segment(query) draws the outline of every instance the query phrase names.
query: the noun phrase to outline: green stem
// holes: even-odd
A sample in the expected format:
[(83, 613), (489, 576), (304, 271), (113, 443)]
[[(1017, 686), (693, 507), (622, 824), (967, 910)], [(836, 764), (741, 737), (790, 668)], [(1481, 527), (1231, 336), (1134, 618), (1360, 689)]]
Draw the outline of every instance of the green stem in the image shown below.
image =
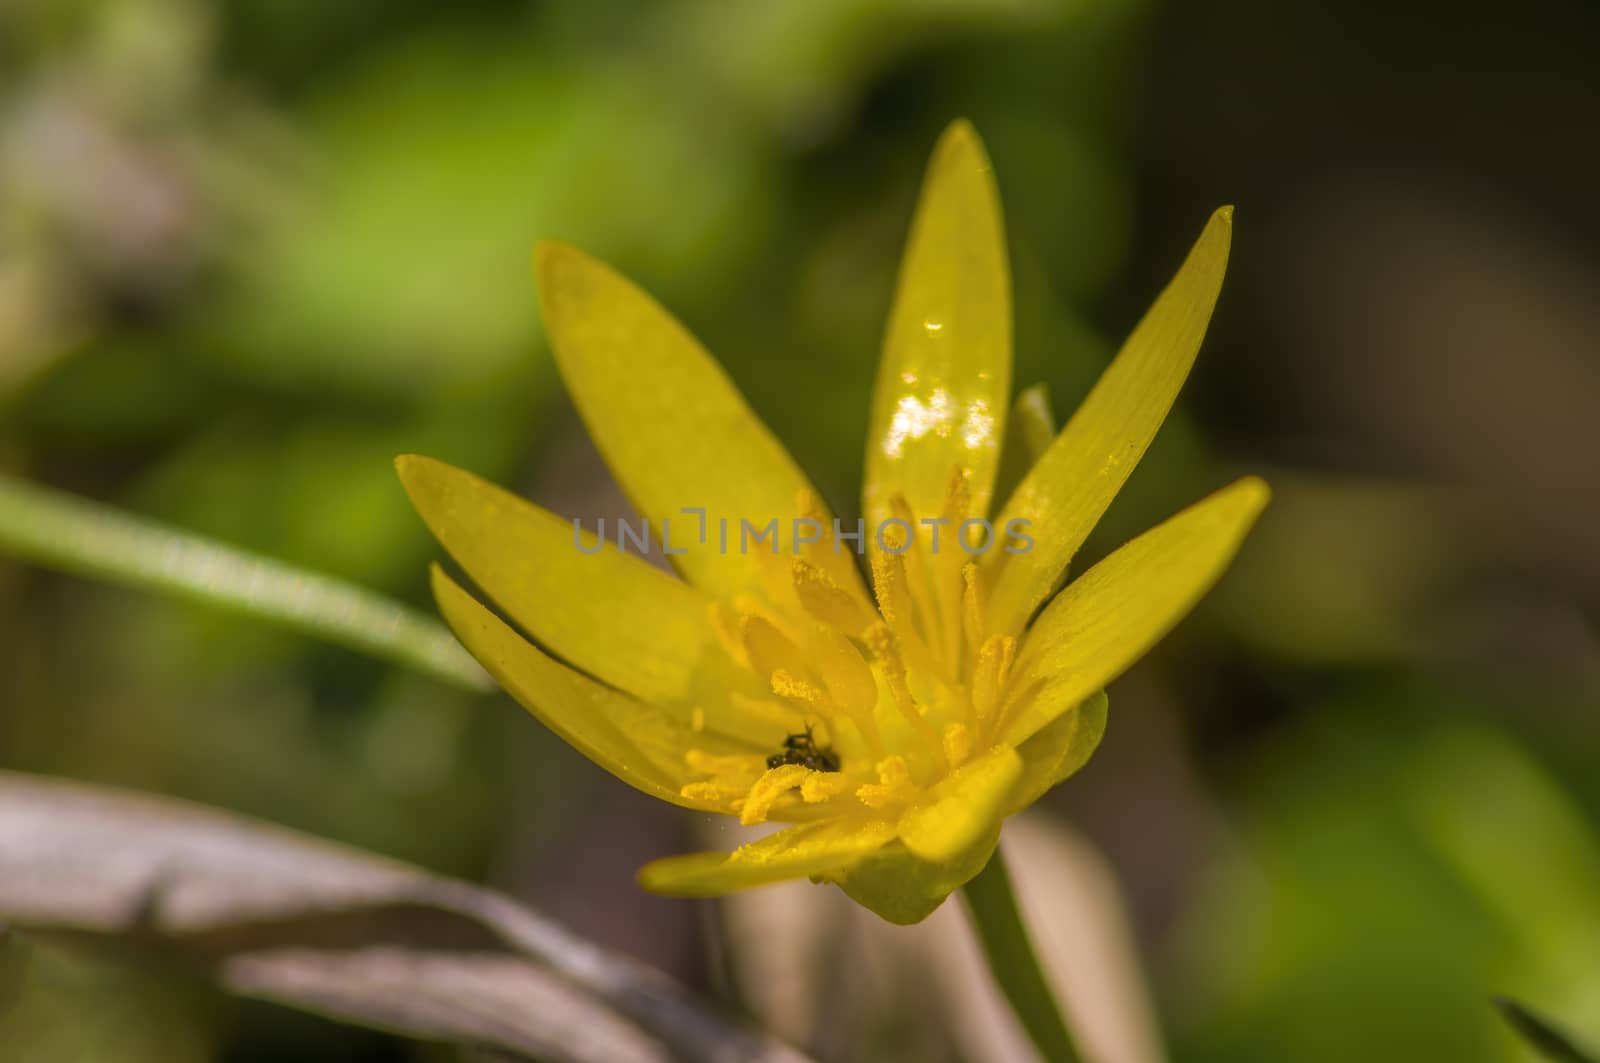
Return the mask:
[(443, 626), (419, 612), (358, 586), (157, 524), (88, 500), (0, 475), (0, 550), (39, 564), (90, 577), (171, 594), (277, 622), (293, 629), (416, 668), (474, 692), (492, 688), (492, 681)]
[(1019, 910), (1001, 852), (997, 849), (982, 872), (966, 884), (962, 892), (995, 980), (1045, 1060), (1055, 1063), (1077, 1063), (1081, 1058), (1038, 961)]

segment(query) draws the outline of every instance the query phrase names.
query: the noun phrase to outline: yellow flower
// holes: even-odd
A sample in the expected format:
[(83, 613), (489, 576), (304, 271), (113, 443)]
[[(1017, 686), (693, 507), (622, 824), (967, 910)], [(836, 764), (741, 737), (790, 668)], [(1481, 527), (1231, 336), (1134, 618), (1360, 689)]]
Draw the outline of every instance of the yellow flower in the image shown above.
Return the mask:
[(1004, 820), (1083, 765), (1104, 732), (1107, 685), (1177, 623), (1222, 572), (1269, 496), (1259, 478), (1240, 480), (1128, 543), (1059, 591), (1067, 565), (1148, 446), (1191, 366), (1223, 279), (1232, 212), (1219, 209), (1179, 271), (1085, 401), (985, 527), (1005, 429), (1012, 358), (1010, 284), (1000, 211), (987, 157), (972, 127), (956, 122), (938, 143), (910, 234), (871, 409), (862, 522), (836, 522), (802, 472), (693, 337), (640, 289), (572, 246), (545, 243), (536, 252), (536, 279), (551, 345), (576, 405), (619, 483), (658, 534), (665, 528), (679, 579), (592, 535), (467, 473), (423, 457), (401, 457), (398, 470), (417, 510), (445, 548), (522, 634), (434, 567), (433, 584), (442, 613), (462, 642), (521, 704), (589, 758), (642, 791), (687, 808), (792, 825), (736, 850), (659, 859), (639, 873), (646, 888), (673, 895), (708, 895), (802, 876), (836, 885), (892, 922), (917, 922), (984, 867)]

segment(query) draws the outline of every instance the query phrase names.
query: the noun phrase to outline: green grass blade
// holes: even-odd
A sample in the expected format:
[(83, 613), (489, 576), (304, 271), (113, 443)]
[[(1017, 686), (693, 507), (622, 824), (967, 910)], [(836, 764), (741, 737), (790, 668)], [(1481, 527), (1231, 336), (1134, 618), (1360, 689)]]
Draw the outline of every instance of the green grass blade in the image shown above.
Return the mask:
[(490, 690), (493, 682), (441, 624), (415, 610), (358, 586), (148, 521), (104, 505), (0, 475), (0, 550), (43, 566), (190, 599), (282, 624), (298, 631), (424, 671), (436, 677), (471, 690)]

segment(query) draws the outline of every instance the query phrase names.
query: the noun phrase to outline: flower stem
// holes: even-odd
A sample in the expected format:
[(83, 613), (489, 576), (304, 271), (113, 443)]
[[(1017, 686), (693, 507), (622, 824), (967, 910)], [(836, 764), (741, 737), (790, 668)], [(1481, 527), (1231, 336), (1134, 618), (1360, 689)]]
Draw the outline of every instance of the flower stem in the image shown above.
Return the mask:
[(964, 886), (963, 894), (993, 976), (1044, 1059), (1053, 1063), (1076, 1063), (1081, 1059), (1069, 1028), (1058, 1007), (1054, 995), (1039, 964), (1020, 913), (1001, 851), (997, 849), (982, 872)]
[(352, 584), (173, 529), (84, 499), (0, 474), (0, 551), (60, 570), (200, 601), (288, 626), (302, 632), (419, 669), (447, 682), (476, 691), (491, 689), (492, 681), (440, 624), (406, 606)]

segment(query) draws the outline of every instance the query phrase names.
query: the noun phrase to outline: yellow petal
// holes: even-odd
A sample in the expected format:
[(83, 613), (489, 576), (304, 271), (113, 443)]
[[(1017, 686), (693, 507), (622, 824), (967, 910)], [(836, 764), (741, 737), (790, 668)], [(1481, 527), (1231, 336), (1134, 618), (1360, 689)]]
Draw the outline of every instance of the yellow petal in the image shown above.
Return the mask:
[[(637, 287), (604, 264), (568, 245), (547, 241), (536, 253), (536, 278), (549, 338), (565, 383), (600, 452), (637, 509), (657, 526), (669, 521), (671, 560), (693, 583), (716, 595), (761, 591), (761, 552), (772, 550), (771, 540), (757, 544), (756, 537), (775, 519), (778, 553), (792, 552), (798, 499), (812, 488), (786, 451), (754, 414), (722, 369), (679, 322)], [(748, 550), (740, 550), (742, 521), (749, 523)], [(684, 509), (705, 509), (705, 518)]]
[(984, 516), (991, 495), (1009, 396), (1012, 353), (1010, 280), (1001, 211), (988, 158), (974, 129), (963, 120), (949, 126), (934, 151), (904, 256), (874, 393), (865, 468), (864, 511), (872, 528), (890, 515), (890, 498), (901, 493), (919, 518), (939, 516), (954, 467), (968, 472), (973, 515)]
[(1074, 708), (1062, 713), (1026, 741), (1019, 749), (1023, 762), (1022, 776), (1011, 794), (1007, 816), (1031, 805), (1056, 785), (1078, 771), (1088, 760), (1102, 739), (1106, 724), (1108, 701), (1105, 692), (1098, 692)]
[(932, 788), (927, 798), (916, 803), (903, 814), (899, 823), (899, 838), (911, 852), (928, 862), (942, 863), (953, 860), (991, 833), (1003, 817), (1012, 789), (1022, 774), (1023, 762), (1017, 751), (1009, 746), (998, 746), (952, 772)]
[(1220, 577), (1271, 494), (1267, 484), (1258, 478), (1246, 476), (1127, 543), (1071, 583), (1041, 612), (1022, 645), (1008, 683), (1001, 734), (1002, 742), (1019, 745), (1059, 715), (1107, 685), (1165, 635)]
[(995, 497), (1006, 501), (1026, 475), (1048, 450), (1058, 431), (1047, 384), (1037, 383), (1020, 391), (1011, 405), (995, 488)]
[(854, 816), (787, 828), (729, 853), (705, 852), (654, 860), (639, 871), (639, 883), (653, 892), (677, 896), (709, 896), (790, 879), (836, 873), (882, 847), (894, 838), (894, 824), (881, 818)]
[(410, 455), (397, 458), (397, 469), (415, 508), (445, 549), (484, 591), (524, 630), (571, 664), (645, 701), (670, 701), (687, 695), (694, 668), (714, 642), (705, 595), (640, 559), (623, 553), (610, 542), (597, 550), (593, 537), (585, 534), (581, 551), (572, 524), (477, 477), (439, 461)]
[(482, 606), (435, 566), (433, 570), (433, 590), (442, 614), (460, 641), (513, 697), (556, 734), (601, 767), (649, 795), (690, 808), (725, 811), (715, 800), (686, 798), (678, 791), (698, 778), (685, 764), (685, 755), (692, 746), (715, 754), (755, 751), (707, 733), (694, 734), (660, 710), (600, 684), (549, 658)]
[(989, 631), (1016, 632), (1052, 590), (1067, 565), (1147, 449), (1188, 374), (1202, 340), (1223, 279), (1231, 236), (1231, 207), (1217, 210), (1171, 284), (1164, 290), (1062, 432), (1008, 500), (996, 526), (1003, 530), (1011, 520), (1025, 520), (1035, 544), (1024, 554), (992, 551), (984, 556), (985, 566), (995, 573), (988, 607)]

